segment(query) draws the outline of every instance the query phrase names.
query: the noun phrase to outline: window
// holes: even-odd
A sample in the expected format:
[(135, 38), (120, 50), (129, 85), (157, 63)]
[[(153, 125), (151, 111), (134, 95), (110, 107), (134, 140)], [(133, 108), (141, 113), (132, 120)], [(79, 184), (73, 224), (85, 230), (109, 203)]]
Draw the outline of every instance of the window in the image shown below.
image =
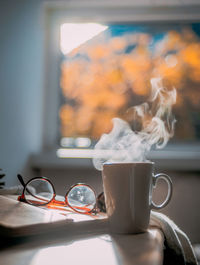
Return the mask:
[[(61, 61), (61, 73), (60, 82), (63, 96), (60, 111), (60, 133), (63, 146), (73, 147), (73, 138), (78, 146), (89, 145), (91, 140), (98, 140), (103, 133), (108, 133), (112, 127), (112, 118), (117, 117), (123, 118), (128, 108), (146, 101), (150, 91), (150, 81), (152, 77), (161, 76), (165, 86), (175, 87), (177, 91), (177, 100), (173, 110), (177, 121), (173, 141), (195, 141), (200, 139), (200, 33), (200, 23), (169, 24), (159, 25), (154, 24), (148, 25), (142, 24), (103, 24), (105, 25), (86, 23), (78, 24), (66, 23), (61, 25), (61, 49), (64, 55)], [(74, 39), (69, 35), (72, 31)]]
[[(200, 108), (198, 103), (200, 96), (200, 83), (199, 76), (200, 70), (198, 60), (200, 56), (199, 51), (200, 20), (198, 8), (178, 7), (173, 6), (165, 11), (156, 7), (151, 8), (130, 6), (113, 6), (102, 4), (91, 6), (76, 2), (78, 3), (56, 8), (48, 8), (47, 16), (48, 28), (46, 39), (47, 44), (46, 57), (47, 75), (45, 100), (46, 104), (45, 111), (45, 127), (44, 147), (56, 149), (61, 146), (71, 148), (92, 147), (102, 133), (109, 131), (112, 126), (111, 119), (115, 116), (122, 117), (125, 110), (131, 106), (145, 101), (149, 93), (150, 79), (153, 74), (159, 74), (164, 77), (166, 84), (172, 85), (177, 89), (178, 95), (177, 103), (174, 108), (174, 112), (177, 122), (174, 136), (170, 143), (182, 142), (185, 147), (187, 142), (194, 143), (193, 147), (198, 148), (200, 119)], [(74, 28), (78, 24), (83, 32), (86, 25), (91, 23), (97, 26), (95, 34), (84, 40), (80, 41), (67, 51), (63, 42), (66, 37), (71, 42), (70, 36), (66, 29), (79, 30)], [(91, 86), (95, 88), (96, 93), (90, 91)], [(97, 100), (105, 102), (98, 105)], [(103, 77), (100, 82), (100, 72)], [(95, 66), (98, 70), (95, 75)], [(102, 125), (102, 118), (105, 124)], [(124, 76), (130, 77), (125, 79)]]

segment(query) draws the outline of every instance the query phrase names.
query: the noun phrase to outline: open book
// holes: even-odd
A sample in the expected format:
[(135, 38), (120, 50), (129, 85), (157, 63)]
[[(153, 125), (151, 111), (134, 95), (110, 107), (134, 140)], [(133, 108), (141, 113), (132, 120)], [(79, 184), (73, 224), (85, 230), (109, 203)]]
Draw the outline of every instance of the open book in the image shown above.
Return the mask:
[(75, 233), (88, 232), (90, 231), (95, 233), (100, 232), (107, 231), (107, 219), (105, 215), (99, 214), (95, 216), (83, 214), (76, 213), (72, 211), (61, 210), (49, 209), (45, 207), (42, 208), (30, 205), (26, 203), (20, 202), (17, 200), (17, 196), (0, 196), (0, 237), (16, 237), (36, 235), (47, 233), (50, 233), (62, 231), (62, 232), (66, 231), (71, 234)]

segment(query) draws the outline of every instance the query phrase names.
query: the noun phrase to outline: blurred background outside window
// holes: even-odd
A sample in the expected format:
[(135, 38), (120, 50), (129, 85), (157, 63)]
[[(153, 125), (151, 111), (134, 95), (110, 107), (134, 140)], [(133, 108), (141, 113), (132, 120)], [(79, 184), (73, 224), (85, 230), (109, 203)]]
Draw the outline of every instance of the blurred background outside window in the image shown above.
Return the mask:
[(60, 25), (60, 50), (62, 55), (60, 62), (60, 86), (61, 90), (59, 116), (59, 135), (62, 147), (88, 147), (98, 140), (103, 133), (108, 133), (112, 128), (112, 118), (117, 117), (126, 119), (127, 109), (131, 107), (145, 102), (150, 94), (151, 88), (150, 80), (154, 77), (162, 77), (164, 86), (171, 88), (175, 87), (177, 91), (177, 101), (173, 108), (173, 112), (176, 119), (175, 134), (170, 142), (191, 143), (200, 140), (200, 23), (176, 24), (164, 24), (156, 25), (152, 23), (148, 25), (128, 24), (66, 23)]

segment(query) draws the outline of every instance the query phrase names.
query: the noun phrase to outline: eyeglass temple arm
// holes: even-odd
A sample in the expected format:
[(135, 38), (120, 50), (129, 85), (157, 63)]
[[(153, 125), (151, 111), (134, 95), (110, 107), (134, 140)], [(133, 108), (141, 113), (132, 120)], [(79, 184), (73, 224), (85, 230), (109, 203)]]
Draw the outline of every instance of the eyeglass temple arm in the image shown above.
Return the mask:
[[(24, 181), (22, 176), (19, 174), (17, 176), (20, 182), (25, 189), (25, 187), (26, 185)], [(27, 192), (34, 197), (36, 197), (37, 199), (37, 197), (33, 195), (29, 189), (27, 189)]]
[(19, 174), (17, 175), (18, 179), (22, 185), (24, 187), (25, 187), (25, 183), (21, 175)]

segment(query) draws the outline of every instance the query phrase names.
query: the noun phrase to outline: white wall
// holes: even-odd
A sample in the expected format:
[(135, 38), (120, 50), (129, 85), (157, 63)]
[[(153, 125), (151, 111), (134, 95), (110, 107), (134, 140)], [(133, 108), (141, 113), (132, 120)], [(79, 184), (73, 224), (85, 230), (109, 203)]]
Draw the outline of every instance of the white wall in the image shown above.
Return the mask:
[(27, 162), (30, 153), (39, 151), (41, 146), (42, 126), (43, 100), (43, 31), (41, 11), (41, 1), (36, 0), (32, 1), (22, 0), (1, 0), (0, 11), (0, 166), (6, 174), (6, 186), (14, 185), (17, 183), (16, 174), (19, 172), (28, 174), (27, 168)]

